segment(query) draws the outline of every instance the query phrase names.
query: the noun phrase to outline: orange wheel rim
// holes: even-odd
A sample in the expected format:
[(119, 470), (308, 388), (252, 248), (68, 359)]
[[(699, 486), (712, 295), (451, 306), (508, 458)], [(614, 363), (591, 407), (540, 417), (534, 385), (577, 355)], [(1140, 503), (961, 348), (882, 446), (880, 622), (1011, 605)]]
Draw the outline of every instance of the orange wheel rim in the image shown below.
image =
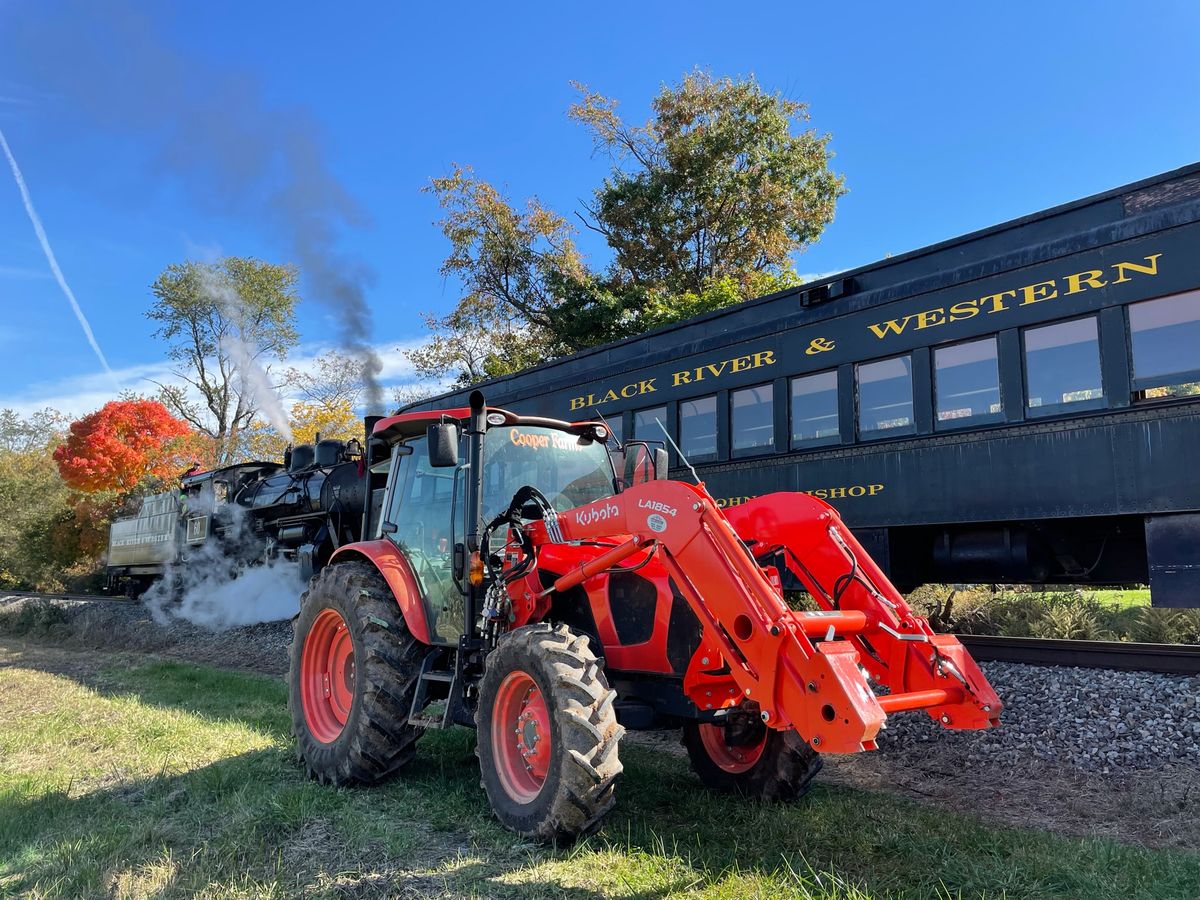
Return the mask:
[(764, 729), (760, 740), (750, 744), (735, 746), (730, 746), (726, 741), (726, 729), (718, 725), (703, 723), (698, 726), (700, 738), (708, 756), (719, 768), (731, 774), (741, 774), (753, 768), (761, 758), (765, 749), (768, 732)]
[(341, 735), (352, 708), (355, 692), (356, 668), (352, 640), (344, 618), (334, 609), (326, 608), (317, 615), (305, 639), (301, 660), (300, 689), (303, 712), (310, 732), (321, 743), (332, 743)]
[(503, 789), (516, 802), (526, 804), (536, 798), (545, 783), (553, 751), (549, 710), (542, 692), (530, 675), (520, 670), (515, 670), (505, 677), (498, 690), (493, 707), (491, 738), (497, 772)]

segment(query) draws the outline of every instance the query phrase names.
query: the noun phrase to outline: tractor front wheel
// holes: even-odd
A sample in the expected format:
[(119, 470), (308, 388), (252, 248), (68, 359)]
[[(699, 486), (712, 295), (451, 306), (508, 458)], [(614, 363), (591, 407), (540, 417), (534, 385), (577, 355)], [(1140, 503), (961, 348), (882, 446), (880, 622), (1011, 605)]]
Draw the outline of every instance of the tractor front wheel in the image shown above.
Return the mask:
[(765, 800), (791, 800), (803, 795), (822, 766), (822, 759), (794, 731), (780, 732), (766, 727), (754, 717), (739, 715), (726, 724), (689, 722), (684, 725), (683, 742), (693, 769), (707, 788), (739, 794), (744, 797)]
[(289, 704), (298, 753), (310, 776), (328, 785), (371, 784), (389, 776), (414, 757), (416, 741), (424, 729), (407, 724), (425, 647), (410, 634), (397, 603), (379, 572), (367, 562), (347, 562), (328, 565), (310, 583), (295, 621), (289, 680)]
[(594, 830), (613, 805), (615, 783), (623, 768), (618, 757), (618, 743), (625, 730), (617, 721), (613, 706), (615, 692), (611, 690), (586, 638), (565, 627), (540, 624), (523, 627), (503, 636), (488, 657), (480, 687), (476, 719), (482, 783), (498, 820), (512, 831), (543, 842), (565, 845)]

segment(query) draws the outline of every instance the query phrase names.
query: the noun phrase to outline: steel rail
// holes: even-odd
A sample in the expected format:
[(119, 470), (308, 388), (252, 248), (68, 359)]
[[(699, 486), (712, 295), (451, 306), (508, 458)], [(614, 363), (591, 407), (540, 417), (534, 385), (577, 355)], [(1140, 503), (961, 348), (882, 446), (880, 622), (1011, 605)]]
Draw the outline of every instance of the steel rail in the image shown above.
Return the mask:
[(133, 601), (123, 595), (108, 595), (65, 592), (35, 592), (0, 589), (0, 605), (7, 601), (23, 599), (36, 599), (40, 598), (54, 600), (122, 602), (129, 603)]
[(1050, 639), (958, 634), (958, 638), (978, 661), (994, 661), (1046, 666), (1061, 666), (1136, 671), (1181, 675), (1200, 675), (1200, 645), (1140, 643), (1135, 642)]
[[(1062, 666), (1194, 676), (1200, 676), (1200, 645), (1164, 644), (1112, 641), (1094, 641), (959, 634), (958, 638), (979, 662), (1002, 662), (1044, 666)], [(83, 594), (66, 592), (37, 592), (0, 590), (0, 606), (11, 600), (35, 598), (132, 603), (128, 598), (118, 595)]]

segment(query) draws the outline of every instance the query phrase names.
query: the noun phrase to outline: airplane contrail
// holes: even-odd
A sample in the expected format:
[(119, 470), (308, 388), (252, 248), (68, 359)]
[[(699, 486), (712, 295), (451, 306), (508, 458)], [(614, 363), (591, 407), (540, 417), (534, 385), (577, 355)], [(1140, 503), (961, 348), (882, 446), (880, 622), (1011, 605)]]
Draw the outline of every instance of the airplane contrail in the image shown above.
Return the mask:
[(26, 211), (52, 271), (60, 287), (67, 298), (92, 349), (106, 372), (115, 380), (115, 375), (109, 365), (95, 337), (91, 327), (74, 294), (66, 281), (53, 252), (40, 219), (32, 203), (28, 189), (20, 169), (2, 130), (0, 130), (0, 145), (3, 149), (22, 197)]

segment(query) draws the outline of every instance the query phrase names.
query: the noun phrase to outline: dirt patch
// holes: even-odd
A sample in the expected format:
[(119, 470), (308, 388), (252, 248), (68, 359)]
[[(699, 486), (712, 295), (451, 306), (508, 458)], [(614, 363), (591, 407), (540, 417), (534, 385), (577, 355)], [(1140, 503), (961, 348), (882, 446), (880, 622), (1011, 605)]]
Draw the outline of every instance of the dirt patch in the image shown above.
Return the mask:
[(957, 767), (953, 758), (927, 751), (922, 757), (912, 753), (876, 754), (829, 758), (821, 778), (830, 783), (899, 794), (930, 805), (976, 815), (986, 820), (1011, 826), (1039, 828), (1076, 836), (1103, 837), (1153, 847), (1200, 849), (1200, 820), (1195, 813), (1200, 797), (1200, 768), (1177, 764), (1157, 770), (1126, 773), (1090, 774), (1031, 760), (1025, 767)]

